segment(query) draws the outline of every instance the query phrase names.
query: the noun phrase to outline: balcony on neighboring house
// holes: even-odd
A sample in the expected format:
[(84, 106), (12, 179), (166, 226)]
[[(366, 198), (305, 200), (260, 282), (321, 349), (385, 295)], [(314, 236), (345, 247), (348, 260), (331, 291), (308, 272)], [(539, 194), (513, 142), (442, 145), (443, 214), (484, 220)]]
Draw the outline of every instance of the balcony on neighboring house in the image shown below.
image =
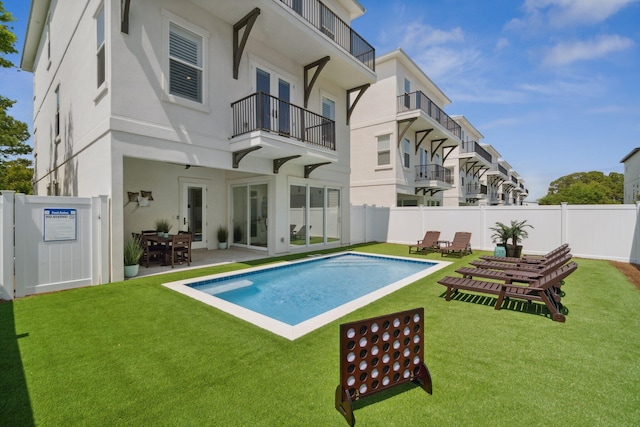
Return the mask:
[(432, 196), (440, 191), (451, 189), (453, 184), (453, 172), (449, 169), (436, 164), (430, 164), (415, 166), (415, 195), (420, 192), (424, 195), (428, 194)]
[[(459, 140), (461, 136), (461, 126), (455, 121), (439, 107), (427, 96), (421, 90), (416, 92), (408, 93), (397, 97), (397, 111), (400, 113), (411, 111), (421, 111), (440, 125)], [(439, 137), (438, 132), (429, 135), (431, 139)], [(445, 134), (444, 136), (450, 136)]]
[(492, 164), (492, 158), (491, 154), (476, 141), (462, 141), (460, 148), (460, 154), (474, 154), (488, 162), (488, 164)]
[(231, 140), (231, 147), (233, 152), (256, 151), (254, 156), (272, 159), (286, 159), (298, 164), (337, 161), (335, 122), (327, 118), (268, 94), (261, 92), (257, 92), (235, 102), (231, 104), (233, 125)]
[(488, 194), (488, 190), (487, 186), (479, 183), (468, 183), (466, 187), (466, 196), (470, 198), (479, 198)]
[(284, 4), (321, 32), (332, 40), (359, 61), (373, 71), (375, 71), (375, 49), (364, 39), (322, 2), (318, 0), (279, 0)]

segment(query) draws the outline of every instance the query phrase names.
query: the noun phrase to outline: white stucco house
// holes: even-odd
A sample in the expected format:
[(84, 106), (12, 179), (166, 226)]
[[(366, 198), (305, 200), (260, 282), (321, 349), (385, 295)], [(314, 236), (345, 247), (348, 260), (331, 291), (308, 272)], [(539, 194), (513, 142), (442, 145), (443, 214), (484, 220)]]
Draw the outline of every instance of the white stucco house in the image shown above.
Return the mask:
[(636, 203), (639, 199), (638, 195), (640, 194), (640, 147), (636, 147), (622, 159), (620, 162), (624, 164), (624, 194), (623, 203)]
[(519, 188), (521, 183), (515, 178), (516, 174), (496, 150), (488, 150), (489, 145), (479, 143), (483, 136), (465, 116), (450, 116), (443, 110), (452, 101), (401, 48), (376, 58), (376, 72), (379, 79), (362, 96), (358, 107), (351, 116), (351, 201), (354, 205), (403, 206), (447, 206), (476, 205), (481, 202), (492, 204), (520, 204), (522, 192), (514, 191), (514, 183)]
[(444, 163), (453, 150), (461, 144), (461, 129), (459, 124), (443, 111), (451, 101), (401, 48), (380, 56), (376, 60), (377, 82), (364, 93), (358, 108), (351, 117), (351, 139), (352, 143), (351, 172), (351, 200), (353, 204), (375, 204), (383, 206), (413, 206), (422, 205), (437, 206), (443, 204), (442, 191), (453, 188), (454, 182), (451, 170), (444, 167)]
[(112, 280), (123, 278), (122, 254), (124, 241), (134, 232), (153, 228), (156, 218), (169, 219), (173, 233), (184, 229), (194, 234), (194, 248), (216, 249), (216, 228), (228, 226), (231, 244), (262, 250), (268, 255), (350, 243), (350, 146), (349, 115), (357, 110), (355, 96), (376, 81), (374, 48), (350, 28), (350, 22), (365, 12), (357, 0), (185, 0), (33, 0), (20, 68), (34, 73), (34, 188), (36, 194), (83, 196), (109, 195)]

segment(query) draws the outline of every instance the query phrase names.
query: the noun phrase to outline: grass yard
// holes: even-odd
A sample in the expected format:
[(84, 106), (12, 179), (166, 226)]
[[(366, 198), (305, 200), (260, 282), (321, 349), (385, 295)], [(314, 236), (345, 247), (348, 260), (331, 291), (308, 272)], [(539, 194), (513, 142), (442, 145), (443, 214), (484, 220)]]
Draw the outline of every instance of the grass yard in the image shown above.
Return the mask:
[[(425, 308), (425, 361), (433, 378), (433, 396), (414, 385), (401, 386), (355, 403), (356, 426), (602, 426), (640, 426), (640, 291), (621, 273), (606, 261), (580, 259), (578, 270), (567, 279), (563, 301), (569, 312), (565, 324), (551, 321), (542, 305), (513, 304), (498, 312), (491, 307), (495, 299), (480, 296), (444, 301), (444, 288), (436, 280), (477, 257), (479, 253), (460, 259), (446, 258), (454, 264), (292, 342), (161, 286), (161, 283), (252, 266), (274, 260), (264, 260), (142, 278), (116, 283), (25, 298), (0, 306), (0, 425), (14, 426), (127, 425), (304, 426), (348, 426), (334, 406), (334, 391), (339, 382), (339, 324), (417, 307)], [(357, 250), (383, 254), (407, 256), (407, 246), (388, 244), (358, 245)], [(410, 256), (440, 259), (438, 254)]]

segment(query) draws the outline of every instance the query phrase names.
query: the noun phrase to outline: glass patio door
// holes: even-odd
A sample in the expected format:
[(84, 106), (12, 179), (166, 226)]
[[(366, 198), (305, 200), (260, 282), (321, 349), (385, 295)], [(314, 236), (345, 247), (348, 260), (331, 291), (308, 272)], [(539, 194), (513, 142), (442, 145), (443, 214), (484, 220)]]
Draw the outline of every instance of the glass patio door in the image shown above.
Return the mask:
[(256, 185), (243, 185), (233, 187), (232, 192), (232, 221), (231, 240), (234, 244), (266, 248), (268, 244), (268, 184), (258, 184)]
[(181, 191), (182, 198), (181, 209), (181, 214), (180, 231), (187, 231), (191, 233), (193, 237), (192, 248), (194, 249), (207, 248), (206, 235), (206, 205), (206, 186), (201, 184), (183, 183)]
[[(291, 115), (290, 110), (291, 88), (291, 84), (281, 77), (272, 72), (260, 68), (256, 68), (256, 88), (259, 93), (257, 103), (258, 127), (266, 130), (270, 130), (287, 135), (291, 134)], [(273, 99), (271, 95), (277, 99)]]

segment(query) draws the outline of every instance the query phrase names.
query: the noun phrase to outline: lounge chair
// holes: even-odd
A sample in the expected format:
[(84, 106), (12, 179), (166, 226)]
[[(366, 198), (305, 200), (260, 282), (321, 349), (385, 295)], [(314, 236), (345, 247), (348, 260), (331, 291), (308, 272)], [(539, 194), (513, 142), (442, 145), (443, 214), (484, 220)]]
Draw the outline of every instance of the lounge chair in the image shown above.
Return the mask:
[(409, 253), (411, 253), (413, 247), (415, 248), (415, 252), (421, 251), (419, 252), (437, 251), (439, 248), (439, 244), (438, 240), (440, 235), (440, 231), (426, 231), (426, 232), (422, 240), (418, 240), (415, 245), (409, 245)]
[(446, 255), (455, 254), (457, 253), (459, 257), (472, 253), (471, 244), (470, 246), (471, 232), (456, 232), (453, 241), (449, 242), (444, 242), (444, 246), (441, 247), (440, 250), (442, 256)]
[(563, 307), (558, 298), (554, 294), (554, 287), (556, 287), (579, 266), (574, 262), (571, 262), (557, 269), (526, 285), (514, 285), (509, 278), (502, 283), (498, 282), (491, 282), (465, 278), (447, 276), (437, 282), (447, 287), (446, 296), (446, 300), (450, 301), (452, 293), (456, 293), (460, 290), (464, 290), (494, 295), (498, 296), (494, 307), (497, 311), (502, 308), (502, 304), (505, 299), (512, 298), (530, 301), (542, 301), (548, 309), (554, 321), (564, 322), (566, 320), (563, 312)]
[(568, 251), (563, 253), (555, 253), (552, 257), (545, 259), (545, 262), (539, 263), (522, 262), (518, 263), (506, 262), (502, 262), (479, 260), (471, 261), (470, 264), (478, 268), (505, 270), (515, 269), (536, 271), (544, 268), (546, 264), (553, 263), (570, 255)]
[[(457, 269), (456, 272), (460, 274), (465, 278), (471, 278), (476, 277), (504, 281), (509, 281), (512, 283), (530, 283), (535, 281), (568, 263), (572, 258), (571, 253), (546, 264), (540, 264), (532, 266), (527, 265), (526, 267), (541, 267), (539, 268), (517, 268), (513, 263), (513, 269), (502, 270), (478, 268), (464, 267)], [(553, 288), (555, 296), (560, 296), (562, 293), (560, 289), (562, 282)]]
[(480, 256), (480, 259), (487, 261), (503, 262), (512, 263), (542, 263), (546, 262), (549, 258), (553, 258), (557, 254), (561, 253), (562, 254), (566, 253), (570, 251), (569, 245), (565, 243), (544, 255), (539, 256), (531, 255), (525, 255), (520, 258), (514, 257), (510, 257), (492, 256), (486, 255)]

